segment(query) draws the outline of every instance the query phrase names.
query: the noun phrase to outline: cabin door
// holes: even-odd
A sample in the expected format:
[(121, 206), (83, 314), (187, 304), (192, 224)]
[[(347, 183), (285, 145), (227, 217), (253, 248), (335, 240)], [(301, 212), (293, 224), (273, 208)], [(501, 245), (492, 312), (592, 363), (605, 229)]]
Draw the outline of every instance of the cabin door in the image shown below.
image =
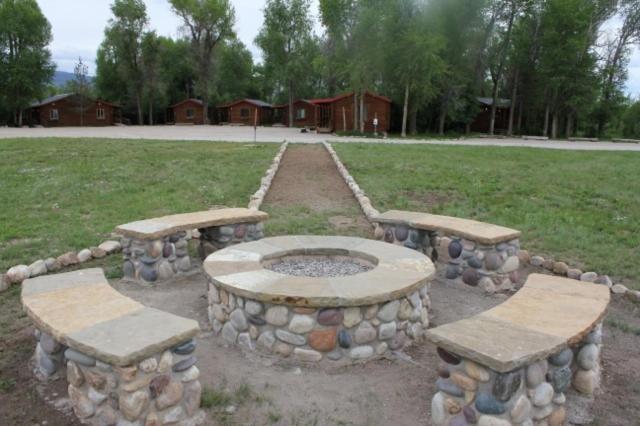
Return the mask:
[(329, 132), (332, 130), (331, 113), (331, 109), (330, 105), (326, 104), (327, 105), (320, 105), (318, 109), (318, 121), (317, 128), (318, 126), (318, 131), (322, 131)]

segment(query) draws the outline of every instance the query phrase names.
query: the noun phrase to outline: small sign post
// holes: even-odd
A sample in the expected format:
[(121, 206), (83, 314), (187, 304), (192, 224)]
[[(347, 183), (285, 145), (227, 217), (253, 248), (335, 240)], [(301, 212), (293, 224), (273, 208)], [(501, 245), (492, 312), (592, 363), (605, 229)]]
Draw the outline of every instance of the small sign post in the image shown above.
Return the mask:
[(374, 132), (374, 136), (378, 136), (378, 134), (377, 130), (379, 122), (377, 116), (377, 112), (376, 115), (374, 119), (373, 120)]

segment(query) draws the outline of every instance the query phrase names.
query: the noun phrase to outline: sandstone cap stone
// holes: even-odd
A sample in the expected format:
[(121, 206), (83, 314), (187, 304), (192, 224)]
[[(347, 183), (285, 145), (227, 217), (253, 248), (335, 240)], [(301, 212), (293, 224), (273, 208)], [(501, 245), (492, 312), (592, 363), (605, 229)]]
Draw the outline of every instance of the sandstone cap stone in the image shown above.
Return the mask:
[(538, 274), (532, 274), (519, 292), (502, 304), (479, 315), (432, 329), (426, 332), (426, 337), (436, 345), (499, 372), (507, 372), (545, 358), (567, 347), (578, 343), (600, 322), (605, 314), (610, 298), (609, 290), (604, 286), (576, 281), (571, 279)]
[(144, 220), (128, 223), (117, 227), (115, 232), (127, 237), (131, 237), (146, 240), (156, 239), (182, 231), (241, 223), (254, 222), (261, 222), (268, 219), (268, 214), (263, 212), (244, 208), (228, 208), (222, 209), (179, 214)]
[(395, 224), (402, 223), (417, 229), (433, 231), (440, 231), (444, 233), (462, 237), (484, 244), (496, 244), (502, 242), (509, 241), (520, 237), (521, 232), (516, 230), (492, 224), (467, 219), (416, 212), (395, 210), (391, 210), (373, 218), (373, 222)]
[(24, 308), (28, 315), (41, 330), (53, 336), (55, 340), (73, 349), (111, 364), (126, 366), (193, 338), (200, 331), (197, 322), (143, 306), (139, 303), (119, 293), (110, 286), (101, 269), (88, 269), (60, 274), (43, 276), (27, 280), (23, 283), (21, 297)]
[[(435, 275), (435, 268), (432, 262), (422, 253), (399, 246), (361, 238), (314, 236), (289, 236), (268, 238), (253, 242), (236, 245), (211, 254), (204, 262), (204, 269), (213, 281), (228, 291), (239, 296), (264, 302), (309, 307), (341, 307), (371, 305), (405, 296), (424, 286)], [(262, 265), (263, 260), (286, 255), (322, 254), (351, 255), (375, 260), (376, 266), (370, 271), (345, 277), (322, 277), (316, 278), (291, 276), (265, 269)]]

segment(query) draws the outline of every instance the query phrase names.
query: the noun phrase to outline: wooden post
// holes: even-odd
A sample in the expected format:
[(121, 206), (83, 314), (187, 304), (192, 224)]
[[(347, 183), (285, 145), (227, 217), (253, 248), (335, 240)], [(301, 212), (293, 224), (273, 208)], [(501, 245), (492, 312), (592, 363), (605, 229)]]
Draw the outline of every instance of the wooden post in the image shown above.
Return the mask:
[(342, 107), (343, 123), (343, 131), (346, 132), (346, 110), (344, 106)]
[(254, 143), (256, 142), (257, 138), (257, 132), (258, 114), (258, 109), (256, 106), (254, 117), (255, 115), (254, 122)]

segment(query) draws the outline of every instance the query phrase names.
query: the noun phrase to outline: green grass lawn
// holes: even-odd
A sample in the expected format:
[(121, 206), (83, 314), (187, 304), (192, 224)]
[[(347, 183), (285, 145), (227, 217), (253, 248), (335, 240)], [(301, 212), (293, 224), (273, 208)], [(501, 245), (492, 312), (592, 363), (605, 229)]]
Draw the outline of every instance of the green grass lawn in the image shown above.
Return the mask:
[(80, 139), (21, 139), (17, 140), (0, 140), (0, 272), (18, 263), (28, 264), (40, 258), (96, 245), (109, 236), (115, 226), (126, 222), (169, 214), (207, 209), (213, 206), (246, 206), (252, 193), (258, 188), (260, 180), (276, 153), (278, 145), (272, 144), (256, 145), (252, 144), (200, 142)]
[(523, 232), (522, 241), (524, 248), (582, 268), (608, 274), (631, 287), (640, 289), (640, 153), (624, 152), (585, 152), (518, 148), (470, 147), (447, 147), (416, 145), (388, 145), (334, 144), (335, 148), (346, 166), (380, 211), (391, 209), (406, 209), (475, 219), (515, 228)]

